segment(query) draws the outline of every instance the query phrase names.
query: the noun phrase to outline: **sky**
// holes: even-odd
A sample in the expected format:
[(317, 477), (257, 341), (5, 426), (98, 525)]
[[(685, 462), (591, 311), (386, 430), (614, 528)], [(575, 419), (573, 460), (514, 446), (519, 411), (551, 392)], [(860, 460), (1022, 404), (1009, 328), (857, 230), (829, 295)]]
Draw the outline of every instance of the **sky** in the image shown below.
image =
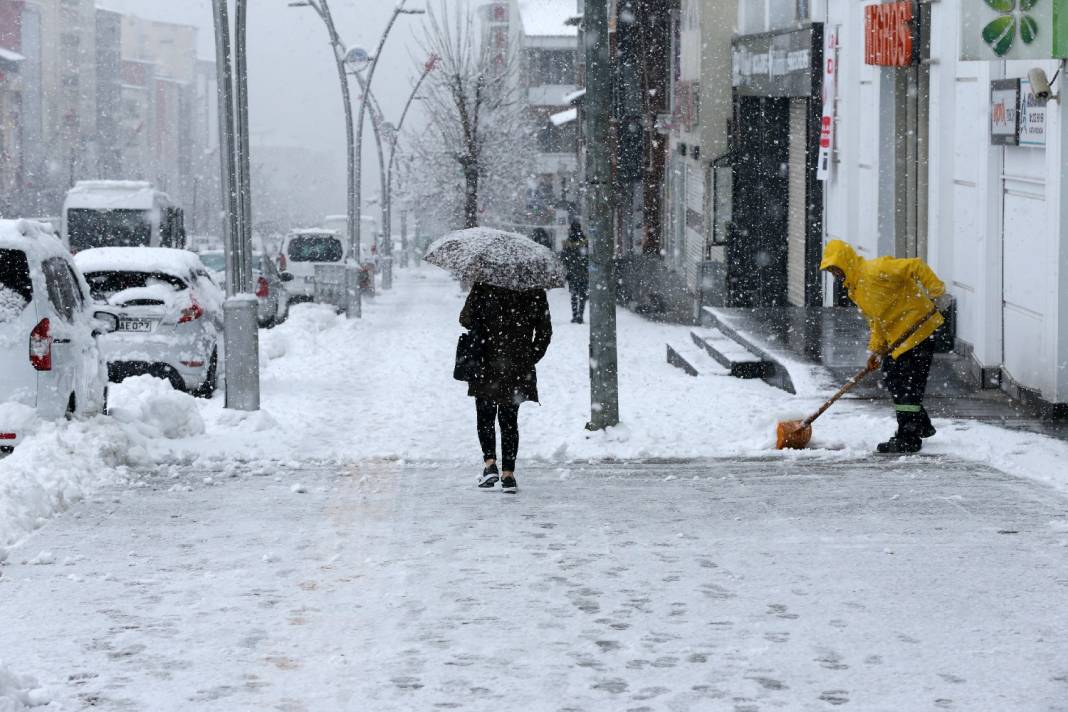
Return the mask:
[[(253, 144), (308, 147), (319, 150), (335, 150), (344, 155), (345, 135), (339, 84), (325, 26), (312, 8), (290, 8), (287, 0), (255, 0), (250, 3), (248, 26), (249, 60), (250, 124)], [(421, 17), (401, 15), (392, 30), (374, 79), (374, 91), (389, 121), (397, 122), (418, 70), (415, 58), (420, 53)], [(142, 17), (199, 26), (199, 56), (214, 58), (214, 36), (211, 0), (99, 0), (101, 6)], [(396, 3), (392, 0), (331, 0), (330, 5), (339, 34), (348, 46), (360, 45), (372, 53)], [(369, 123), (365, 127), (363, 196), (377, 192), (377, 163)], [(407, 6), (414, 9), (426, 8), (426, 0), (407, 0)], [(412, 128), (419, 125), (418, 113), (411, 114), (407, 121)]]

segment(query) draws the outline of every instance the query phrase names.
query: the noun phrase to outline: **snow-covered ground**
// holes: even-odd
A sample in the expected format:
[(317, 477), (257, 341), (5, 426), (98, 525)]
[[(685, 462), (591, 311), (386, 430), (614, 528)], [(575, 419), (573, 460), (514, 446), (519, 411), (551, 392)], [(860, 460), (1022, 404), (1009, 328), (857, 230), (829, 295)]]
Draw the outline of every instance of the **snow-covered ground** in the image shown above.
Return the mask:
[[(396, 289), (364, 304), (364, 319), (348, 321), (322, 306), (298, 305), (287, 323), (261, 334), (262, 411), (250, 414), (225, 410), (221, 390), (212, 401), (198, 401), (145, 376), (112, 388), (113, 417), (73, 423), (38, 423), (19, 451), (0, 462), (0, 547), (21, 538), (52, 514), (101, 485), (125, 479), (130, 470), (176, 463), (213, 469), (251, 466), (270, 472), (283, 463), (346, 463), (369, 459), (478, 465), (479, 450), (474, 428), (474, 407), (464, 385), (450, 378), (463, 297), (458, 285), (439, 269), (427, 266), (397, 272)], [(688, 327), (652, 323), (623, 310), (619, 314), (621, 426), (600, 434), (583, 429), (589, 413), (588, 327), (572, 324), (565, 290), (550, 292), (555, 332), (547, 356), (538, 368), (542, 405), (527, 404), (520, 410), (520, 462), (598, 459), (728, 457), (758, 455), (776, 458), (845, 459), (864, 456), (894, 428), (889, 410), (845, 401), (817, 422), (810, 451), (779, 453), (772, 448), (776, 421), (810, 412), (824, 393), (809, 389), (794, 397), (762, 383), (712, 375), (694, 379), (665, 363), (665, 341), (687, 339)], [(1018, 476), (1034, 477), (1068, 491), (1068, 444), (1045, 437), (964, 421), (937, 421), (940, 431), (924, 451), (980, 461)]]
[[(621, 426), (606, 433), (588, 433), (587, 327), (570, 324), (566, 292), (550, 293), (556, 333), (538, 377), (544, 403), (521, 408), (520, 495), (508, 505), (470, 486), (480, 465), (472, 401), (450, 376), (463, 294), (444, 273), (425, 267), (398, 272), (395, 290), (366, 303), (364, 320), (348, 321), (319, 306), (298, 306), (287, 323), (262, 335), (263, 411), (249, 414), (224, 410), (222, 394), (202, 402), (149, 378), (132, 379), (112, 390), (113, 417), (62, 423), (36, 422), (16, 453), (0, 461), (0, 571), (0, 712), (53, 703), (51, 709), (430, 709), (436, 707), (558, 709), (566, 702), (577, 709), (823, 709), (851, 702), (854, 709), (1047, 709), (1066, 692), (1052, 652), (1068, 631), (1057, 596), (1063, 597), (1068, 445), (1052, 439), (963, 421), (935, 421), (941, 431), (917, 458), (878, 459), (869, 451), (894, 428), (890, 409), (846, 401), (818, 422), (811, 450), (781, 453), (772, 448), (775, 421), (810, 411), (824, 394), (814, 386), (793, 397), (761, 383), (714, 375), (692, 378), (666, 364), (664, 341), (685, 339), (689, 328), (651, 323), (619, 312)], [(32, 537), (34, 529), (83, 498), (71, 516)]]

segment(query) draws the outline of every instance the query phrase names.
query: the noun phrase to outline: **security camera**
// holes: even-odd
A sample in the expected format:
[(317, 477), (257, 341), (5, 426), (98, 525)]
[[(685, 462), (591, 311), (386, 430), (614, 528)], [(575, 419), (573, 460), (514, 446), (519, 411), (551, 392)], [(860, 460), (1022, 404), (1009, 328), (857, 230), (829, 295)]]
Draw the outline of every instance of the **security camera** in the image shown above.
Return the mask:
[(1034, 96), (1041, 101), (1054, 100), (1059, 102), (1059, 96), (1055, 95), (1051, 87), (1050, 82), (1044, 70), (1036, 67), (1029, 70), (1028, 76)]

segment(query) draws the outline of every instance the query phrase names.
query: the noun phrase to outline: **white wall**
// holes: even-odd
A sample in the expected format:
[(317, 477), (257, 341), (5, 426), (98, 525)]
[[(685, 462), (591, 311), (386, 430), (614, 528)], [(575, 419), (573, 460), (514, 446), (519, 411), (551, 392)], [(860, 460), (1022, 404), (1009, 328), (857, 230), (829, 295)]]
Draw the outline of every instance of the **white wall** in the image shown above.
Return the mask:
[[(831, 0), (827, 5), (828, 17), (826, 31), (838, 29), (839, 37), (835, 150), (831, 179), (825, 186), (826, 203), (825, 218), (827, 240), (839, 239), (854, 245), (864, 257), (875, 257), (878, 251), (878, 183), (879, 163), (878, 120), (880, 108), (878, 70), (865, 64), (863, 60), (863, 5), (850, 0)], [(831, 290), (825, 289), (825, 296), (830, 304)]]

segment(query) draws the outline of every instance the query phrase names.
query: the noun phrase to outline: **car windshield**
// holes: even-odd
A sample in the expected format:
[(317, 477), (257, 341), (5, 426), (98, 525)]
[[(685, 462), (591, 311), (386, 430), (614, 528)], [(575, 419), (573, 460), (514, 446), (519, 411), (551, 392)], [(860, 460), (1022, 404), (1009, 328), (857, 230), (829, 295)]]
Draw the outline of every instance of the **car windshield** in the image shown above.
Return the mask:
[(199, 256), (203, 264), (209, 269), (218, 272), (224, 272), (226, 264), (225, 259), (225, 254), (221, 252), (212, 252), (210, 253), (201, 253)]
[(325, 235), (306, 235), (292, 238), (289, 244), (287, 252), (289, 259), (296, 262), (340, 262), (343, 257), (343, 251), (341, 241), (333, 236)]
[(151, 239), (151, 225), (149, 212), (144, 210), (118, 209), (108, 210), (86, 209), (69, 209), (67, 213), (67, 233), (69, 241), (69, 249), (74, 252), (97, 247), (120, 246), (149, 246)]
[(109, 272), (94, 272), (85, 274), (85, 278), (88, 284), (93, 298), (98, 301), (107, 301), (112, 295), (128, 289), (148, 287), (159, 285), (165, 286), (175, 291), (180, 291), (188, 288), (186, 282), (177, 276), (155, 272), (117, 271)]

